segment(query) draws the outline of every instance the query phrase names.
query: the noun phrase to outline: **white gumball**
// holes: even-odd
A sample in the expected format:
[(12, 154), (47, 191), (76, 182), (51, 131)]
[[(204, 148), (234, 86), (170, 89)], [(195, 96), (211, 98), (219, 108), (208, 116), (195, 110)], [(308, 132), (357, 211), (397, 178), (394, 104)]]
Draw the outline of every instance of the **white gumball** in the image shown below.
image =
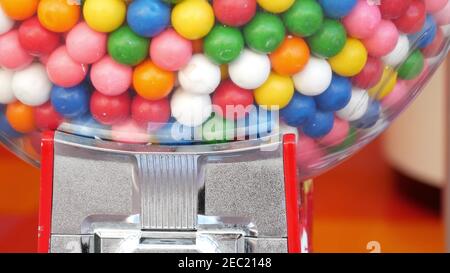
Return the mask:
[(12, 81), (14, 73), (13, 71), (7, 70), (0, 68), (0, 104), (8, 104), (16, 100), (12, 89)]
[(315, 57), (311, 57), (304, 69), (300, 72), (294, 75), (293, 78), (295, 85), (297, 91), (304, 95), (309, 96), (316, 96), (322, 94), (330, 86), (332, 79), (332, 70), (330, 64), (326, 60), (319, 58)]
[(0, 35), (1, 35), (9, 31), (13, 28), (15, 22), (7, 16), (0, 5)]
[(441, 25), (441, 29), (445, 37), (450, 37), (450, 24), (442, 26)]
[(253, 51), (246, 49), (241, 54), (239, 58), (229, 64), (229, 74), (232, 81), (238, 86), (242, 88), (252, 90), (257, 88), (261, 86), (265, 83), (269, 76), (271, 71), (271, 65), (269, 57), (266, 55), (257, 53)]
[(219, 85), (221, 80), (221, 72), (220, 67), (211, 62), (207, 57), (201, 54), (195, 54), (192, 58), (188, 64), (178, 73), (178, 80), (180, 85), (186, 92), (200, 94), (210, 94), (214, 92)]
[(15, 72), (12, 82), (12, 89), (16, 98), (24, 104), (31, 106), (39, 106), (43, 104), (49, 100), (51, 91), (52, 85), (47, 75), (45, 67), (41, 64), (35, 63), (20, 71)]
[(410, 43), (408, 37), (405, 35), (401, 35), (396, 45), (395, 49), (381, 59), (386, 64), (394, 68), (403, 63), (407, 58), (409, 54), (410, 47)]
[(357, 88), (353, 88), (351, 98), (348, 104), (342, 109), (337, 112), (337, 116), (344, 120), (351, 121), (355, 121), (363, 117), (367, 111), (369, 107), (370, 98), (368, 92), (365, 90)]
[(181, 124), (185, 126), (192, 127), (200, 126), (211, 116), (212, 112), (212, 104), (211, 99), (209, 95), (205, 95), (190, 93), (180, 88), (176, 90), (176, 91), (172, 97), (171, 102), (171, 106), (172, 116)]

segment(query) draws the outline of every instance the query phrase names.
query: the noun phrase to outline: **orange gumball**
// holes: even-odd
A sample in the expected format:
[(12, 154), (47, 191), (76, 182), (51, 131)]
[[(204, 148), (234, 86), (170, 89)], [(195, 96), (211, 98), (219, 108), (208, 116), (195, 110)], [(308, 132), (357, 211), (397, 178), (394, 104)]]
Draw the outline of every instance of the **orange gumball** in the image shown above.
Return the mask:
[(0, 0), (0, 4), (2, 7), (4, 11), (11, 19), (18, 20), (24, 20), (29, 18), (33, 16), (36, 12), (39, 2), (39, 0)]
[(51, 31), (56, 32), (66, 32), (73, 28), (78, 22), (81, 14), (81, 10), (79, 5), (72, 3), (74, 1), (60, 0), (41, 0), (38, 7), (38, 16), (39, 20), (44, 27)]
[(36, 129), (34, 121), (34, 112), (32, 107), (25, 105), (18, 101), (8, 105), (6, 111), (6, 117), (12, 128), (18, 132), (23, 133), (30, 133)]
[(301, 38), (291, 36), (287, 36), (278, 49), (271, 54), (270, 55), (273, 70), (279, 74), (288, 76), (289, 75), (293, 75), (299, 72), (304, 68), (308, 61), (310, 56), (310, 51), (308, 46), (306, 42)]
[(134, 88), (139, 95), (144, 98), (148, 100), (159, 100), (168, 96), (172, 90), (174, 86), (175, 82), (175, 77), (174, 73), (164, 70), (158, 67), (151, 61), (147, 60), (136, 67), (133, 73), (133, 84)]

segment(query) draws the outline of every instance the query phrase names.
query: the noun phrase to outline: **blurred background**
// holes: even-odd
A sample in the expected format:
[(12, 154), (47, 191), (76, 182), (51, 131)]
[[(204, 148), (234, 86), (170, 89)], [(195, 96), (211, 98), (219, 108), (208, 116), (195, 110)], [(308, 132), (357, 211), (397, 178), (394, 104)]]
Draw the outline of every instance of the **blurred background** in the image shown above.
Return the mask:
[[(448, 99), (450, 71), (450, 63), (448, 59), (412, 106), (406, 110), (388, 131), (358, 154), (335, 169), (315, 179), (313, 247), (315, 252), (359, 252), (366, 253), (374, 251), (389, 252), (446, 252), (443, 204), (443, 194), (447, 179), (447, 145), (450, 139), (447, 135)], [(36, 248), (36, 238), (39, 185), (39, 170), (22, 161), (0, 146), (0, 252), (34, 252)]]

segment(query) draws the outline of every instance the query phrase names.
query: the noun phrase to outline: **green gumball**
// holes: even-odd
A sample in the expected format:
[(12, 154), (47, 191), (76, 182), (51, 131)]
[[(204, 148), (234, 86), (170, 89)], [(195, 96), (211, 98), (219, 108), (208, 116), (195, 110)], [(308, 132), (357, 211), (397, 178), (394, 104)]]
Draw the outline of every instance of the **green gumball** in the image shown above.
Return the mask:
[(126, 26), (123, 26), (111, 33), (108, 39), (108, 53), (113, 59), (119, 63), (132, 66), (135, 66), (140, 63), (148, 57), (149, 51), (149, 40), (138, 35), (132, 31), (130, 27)]

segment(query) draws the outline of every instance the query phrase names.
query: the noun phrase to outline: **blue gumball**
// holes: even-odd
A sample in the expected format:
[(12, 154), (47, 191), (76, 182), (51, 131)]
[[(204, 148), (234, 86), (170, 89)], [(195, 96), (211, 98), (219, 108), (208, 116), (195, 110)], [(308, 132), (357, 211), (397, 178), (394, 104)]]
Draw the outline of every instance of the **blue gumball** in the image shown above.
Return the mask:
[(349, 14), (355, 6), (357, 2), (357, 0), (320, 0), (317, 2), (319, 2), (323, 9), (325, 14), (329, 17), (335, 19), (339, 19)]
[(334, 124), (334, 114), (330, 112), (325, 112), (317, 111), (301, 128), (303, 132), (305, 135), (315, 139), (323, 137), (329, 133), (332, 129)]
[(434, 40), (437, 34), (437, 25), (435, 20), (432, 15), (427, 15), (425, 23), (420, 32), (410, 35), (409, 38), (411, 42), (416, 44), (416, 46), (420, 48), (424, 48), (431, 44)]
[(3, 135), (9, 138), (13, 138), (12, 139), (21, 137), (23, 135), (14, 129), (12, 127), (9, 123), (6, 117), (3, 113), (0, 113), (0, 136)]
[(380, 103), (377, 101), (371, 101), (371, 102), (367, 111), (362, 118), (353, 122), (352, 123), (353, 126), (357, 128), (364, 129), (368, 129), (374, 126), (378, 121), (380, 117), (381, 107), (380, 108)]
[(170, 145), (189, 145), (199, 141), (201, 141), (201, 130), (198, 130), (199, 134), (196, 134), (196, 128), (190, 127), (185, 126), (179, 123), (174, 119), (172, 118), (167, 124), (157, 131), (155, 135), (156, 139), (159, 144)]
[(66, 88), (58, 86), (53, 86), (51, 93), (51, 102), (56, 111), (66, 118), (75, 118), (83, 115), (88, 112), (89, 108), (90, 95), (89, 88), (87, 84), (84, 83), (77, 86), (69, 88)]
[(135, 0), (128, 6), (127, 19), (128, 24), (133, 31), (139, 35), (145, 37), (153, 37), (160, 33), (167, 28), (170, 23), (171, 13), (169, 5), (165, 3), (160, 0)]
[(297, 92), (295, 92), (294, 96), (288, 105), (280, 111), (281, 118), (287, 125), (295, 127), (299, 127), (311, 117), (313, 116), (316, 111), (316, 104), (314, 98), (309, 96), (305, 96)]
[(325, 92), (315, 97), (315, 101), (318, 109), (325, 112), (335, 112), (340, 110), (346, 106), (350, 102), (352, 91), (352, 83), (348, 78), (344, 77), (334, 74), (330, 85)]

